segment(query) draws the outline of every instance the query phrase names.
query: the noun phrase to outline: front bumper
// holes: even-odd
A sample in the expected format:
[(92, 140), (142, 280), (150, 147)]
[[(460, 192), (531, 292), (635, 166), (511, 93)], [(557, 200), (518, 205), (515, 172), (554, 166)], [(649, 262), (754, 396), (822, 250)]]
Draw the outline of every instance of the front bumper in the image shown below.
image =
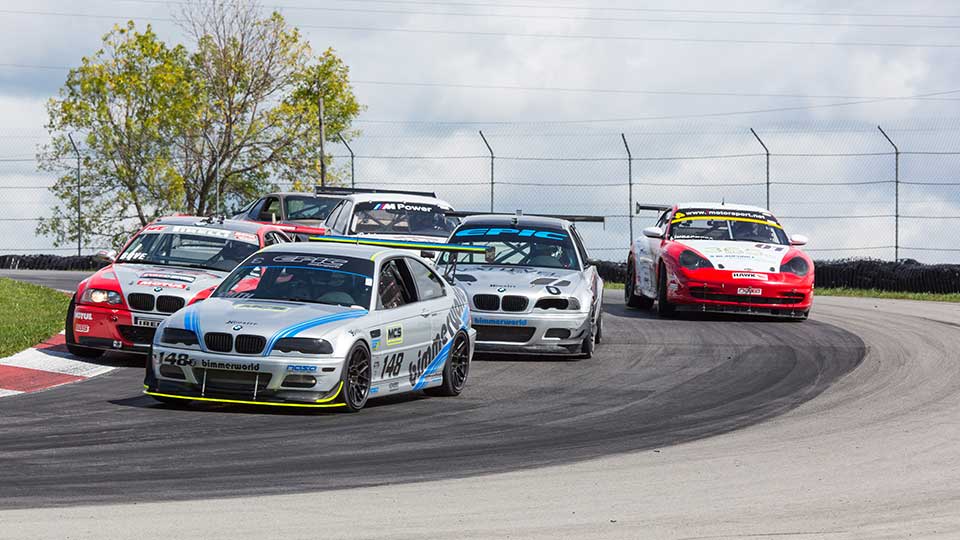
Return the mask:
[(763, 274), (767, 279), (744, 279), (733, 275), (749, 273), (709, 269), (691, 270), (681, 269), (668, 278), (667, 298), (678, 310), (708, 312), (738, 313), (802, 318), (806, 317), (813, 303), (813, 275), (800, 277), (784, 273)]
[(590, 333), (590, 312), (572, 312), (557, 310), (543, 310), (543, 312), (527, 313), (483, 312), (474, 310), (472, 314), (472, 328), (477, 330), (476, 347), (477, 352), (498, 353), (542, 354), (580, 354), (583, 339)]
[[(315, 357), (228, 355), (158, 345), (154, 347), (149, 359), (144, 384), (146, 394), (158, 397), (188, 400), (260, 405), (296, 406), (324, 408), (345, 406), (338, 398), (342, 389), (341, 374), (344, 359), (333, 357), (319, 360)], [(304, 382), (304, 378), (312, 379), (312, 383)], [(292, 385), (295, 378), (297, 386)]]
[(74, 339), (78, 345), (94, 349), (123, 351), (140, 354), (149, 354), (156, 328), (168, 315), (155, 313), (141, 313), (119, 308), (112, 308), (88, 305), (76, 305), (72, 322)]

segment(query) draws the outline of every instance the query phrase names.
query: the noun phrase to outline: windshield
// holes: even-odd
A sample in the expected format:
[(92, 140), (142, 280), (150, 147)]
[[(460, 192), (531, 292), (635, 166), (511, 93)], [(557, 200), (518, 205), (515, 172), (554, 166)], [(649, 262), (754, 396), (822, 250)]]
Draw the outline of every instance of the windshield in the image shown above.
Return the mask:
[(432, 204), (396, 202), (365, 202), (356, 204), (351, 225), (352, 234), (394, 234), (436, 236), (446, 238), (456, 227), (460, 220), (446, 216), (443, 208)]
[(118, 262), (201, 268), (227, 272), (259, 249), (259, 238), (254, 234), (200, 226), (162, 225), (151, 225), (143, 230), (118, 257)]
[(297, 254), (277, 252), (257, 255), (246, 261), (227, 277), (211, 296), (229, 298), (289, 301), (354, 307), (369, 308), (373, 281), (373, 261), (350, 257)]
[[(503, 228), (494, 226), (488, 227), (479, 226), (472, 223), (456, 231), (450, 242), (458, 244), (494, 247), (495, 253), (493, 263), (487, 263), (485, 254), (470, 253), (460, 254), (458, 260), (460, 264), (494, 265), (573, 269), (580, 269), (574, 245), (568, 233), (559, 229)], [(454, 255), (447, 254), (442, 261), (446, 264), (451, 261)]]
[(771, 214), (758, 212), (708, 209), (679, 209), (671, 221), (669, 238), (679, 240), (707, 240), (740, 241), (784, 245), (788, 245), (789, 241), (781, 226)]
[(286, 207), (286, 216), (288, 220), (324, 220), (329, 214), (332, 209), (340, 202), (341, 198), (329, 197), (305, 196), (293, 196), (287, 195), (284, 200)]

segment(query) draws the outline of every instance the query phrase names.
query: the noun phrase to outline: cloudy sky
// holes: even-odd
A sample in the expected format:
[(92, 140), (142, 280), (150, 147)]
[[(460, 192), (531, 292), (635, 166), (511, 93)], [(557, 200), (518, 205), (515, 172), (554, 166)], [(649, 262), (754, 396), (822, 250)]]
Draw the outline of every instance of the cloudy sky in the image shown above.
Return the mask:
[[(281, 0), (263, 3), (300, 28), (317, 51), (332, 45), (350, 67), (357, 95), (367, 108), (357, 125), (365, 133), (354, 149), (366, 155), (402, 154), (483, 156), (487, 150), (473, 134), (486, 129), (499, 154), (509, 157), (614, 157), (623, 154), (619, 133), (627, 133), (635, 156), (716, 155), (759, 151), (747, 128), (763, 133), (774, 153), (873, 153), (890, 151), (873, 130), (878, 124), (890, 126), (908, 147), (959, 150), (956, 119), (960, 96), (960, 7), (948, 1), (885, 2), (755, 1), (500, 0), (496, 2), (423, 0)], [(43, 104), (63, 84), (65, 69), (95, 50), (110, 25), (128, 20), (152, 24), (167, 42), (183, 39), (170, 17), (176, 6), (161, 0), (3, 0), (0, 11), (0, 156), (31, 156), (45, 119)], [(737, 161), (671, 162), (637, 172), (652, 182), (722, 183), (736, 177), (762, 180), (764, 160), (753, 157)], [(811, 161), (801, 156), (774, 158), (780, 179), (887, 178), (892, 157)], [(450, 165), (364, 161), (360, 167), (367, 180), (484, 179), (486, 161), (464, 158)], [(585, 168), (565, 162), (513, 165), (507, 160), (502, 168), (505, 180), (571, 182), (586, 176), (621, 177), (620, 166), (598, 161)], [(762, 190), (651, 188), (642, 196), (649, 199), (736, 197), (763, 205)], [(818, 190), (792, 192), (788, 184), (778, 187), (782, 214), (809, 216), (849, 211), (850, 206), (807, 206)], [(869, 190), (842, 187), (824, 197), (835, 203), (873, 201), (863, 215), (886, 215), (890, 191), (885, 183)], [(564, 211), (627, 213), (610, 209), (624, 197), (620, 191), (599, 194), (592, 205), (567, 205), (580, 194), (558, 188), (553, 205)], [(915, 194), (918, 212), (955, 213), (957, 190), (932, 188)], [(882, 237), (872, 244), (864, 236), (887, 233), (890, 219), (859, 222), (863, 231), (856, 245), (885, 246), (893, 243)], [(925, 179), (960, 168), (960, 160), (917, 164), (913, 177)], [(540, 201), (535, 191), (519, 186), (501, 196)], [(478, 188), (467, 195), (463, 207), (479, 206), (488, 194)], [(50, 202), (35, 193), (21, 196), (39, 212)], [(821, 133), (839, 130), (851, 132), (836, 140)], [(802, 228), (828, 231), (811, 219)], [(621, 244), (620, 237), (606, 240), (605, 250)], [(449, 198), (450, 185), (435, 188)], [(828, 247), (849, 247), (838, 239)], [(888, 256), (884, 250), (865, 255)]]

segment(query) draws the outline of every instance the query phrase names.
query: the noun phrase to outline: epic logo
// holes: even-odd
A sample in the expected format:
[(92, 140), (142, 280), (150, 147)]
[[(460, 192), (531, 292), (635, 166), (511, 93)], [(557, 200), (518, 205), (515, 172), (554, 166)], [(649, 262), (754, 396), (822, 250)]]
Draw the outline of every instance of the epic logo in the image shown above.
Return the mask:
[(534, 237), (552, 240), (563, 240), (567, 239), (567, 235), (561, 232), (547, 231), (539, 231), (531, 229), (493, 228), (480, 228), (478, 229), (465, 229), (457, 232), (454, 236), (494, 236), (509, 235), (524, 238)]

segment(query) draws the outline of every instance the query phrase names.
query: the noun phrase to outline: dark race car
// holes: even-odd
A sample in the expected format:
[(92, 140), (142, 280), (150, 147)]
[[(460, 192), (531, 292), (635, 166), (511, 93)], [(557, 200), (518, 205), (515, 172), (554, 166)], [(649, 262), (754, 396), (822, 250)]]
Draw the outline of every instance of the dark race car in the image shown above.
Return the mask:
[(274, 225), (282, 229), (292, 236), (299, 236), (301, 240), (306, 240), (305, 236), (325, 234), (326, 230), (322, 225), (331, 210), (346, 196), (340, 190), (318, 190), (317, 194), (302, 192), (283, 192), (271, 193), (249, 204), (232, 217), (236, 220), (242, 220)]
[(101, 252), (100, 256), (112, 262), (80, 283), (69, 305), (66, 321), (66, 345), (71, 354), (86, 357), (97, 357), (107, 350), (119, 350), (147, 354), (156, 328), (170, 314), (189, 304), (206, 297), (236, 265), (263, 247), (274, 244), (289, 242), (289, 238), (280, 228), (246, 222), (186, 216), (160, 218), (145, 227), (130, 239), (118, 255), (113, 252)]

